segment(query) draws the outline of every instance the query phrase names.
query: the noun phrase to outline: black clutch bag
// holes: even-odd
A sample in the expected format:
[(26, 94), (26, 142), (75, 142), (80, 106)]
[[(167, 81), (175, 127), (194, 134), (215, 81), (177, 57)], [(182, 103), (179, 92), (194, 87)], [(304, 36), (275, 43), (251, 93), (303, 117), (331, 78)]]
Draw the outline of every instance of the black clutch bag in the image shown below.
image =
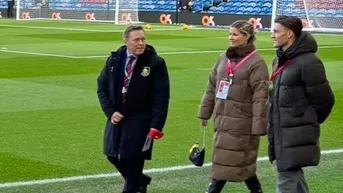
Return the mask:
[(189, 153), (189, 159), (194, 165), (199, 167), (203, 166), (204, 162), (205, 154), (205, 130), (203, 126), (201, 129), (203, 143), (203, 147), (201, 149), (199, 146), (198, 142), (197, 142), (190, 148)]

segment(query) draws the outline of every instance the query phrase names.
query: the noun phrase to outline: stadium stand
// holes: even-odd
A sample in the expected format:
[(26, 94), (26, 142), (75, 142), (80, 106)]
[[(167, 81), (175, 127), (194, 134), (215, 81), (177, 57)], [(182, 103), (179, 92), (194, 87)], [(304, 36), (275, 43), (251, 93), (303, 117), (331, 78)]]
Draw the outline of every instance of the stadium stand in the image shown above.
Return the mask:
[[(187, 2), (191, 1), (191, 9), (185, 9), (185, 10), (197, 13), (208, 13), (227, 14), (260, 15), (272, 15), (272, 0), (186, 0)], [(92, 11), (107, 10), (114, 7), (114, 1), (108, 0), (48, 0), (48, 5), (50, 9), (59, 10), (75, 10)], [(342, 0), (311, 0), (311, 4), (308, 5), (309, 14), (314, 15), (328, 17), (343, 17), (343, 5)], [(156, 11), (167, 12), (175, 12), (177, 4), (175, 0), (139, 0), (139, 11), (143, 11), (152, 12)], [(278, 9), (283, 11), (284, 14), (301, 16), (305, 16), (305, 12), (303, 8), (303, 0), (284, 0), (278, 2)], [(25, 2), (24, 4), (28, 6), (36, 5), (39, 6), (41, 5), (40, 1), (34, 0), (20, 0)], [(0, 8), (7, 8), (7, 0), (0, 0)], [(179, 5), (181, 5), (184, 0), (180, 0)], [(181, 6), (177, 9), (184, 10)], [(128, 3), (127, 8), (130, 8)]]

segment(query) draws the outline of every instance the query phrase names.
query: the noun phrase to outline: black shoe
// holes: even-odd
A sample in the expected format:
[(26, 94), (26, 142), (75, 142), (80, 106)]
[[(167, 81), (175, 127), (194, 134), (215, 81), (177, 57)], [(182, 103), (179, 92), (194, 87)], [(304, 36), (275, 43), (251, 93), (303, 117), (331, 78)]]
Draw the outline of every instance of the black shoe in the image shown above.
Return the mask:
[(147, 187), (151, 182), (152, 178), (151, 180), (151, 177), (148, 176), (143, 174), (142, 183), (141, 187), (142, 193), (147, 193)]
[(250, 193), (263, 193), (260, 182), (259, 181), (257, 177), (258, 176), (254, 176), (246, 180), (245, 181), (245, 182), (247, 186), (250, 191)]
[(211, 183), (209, 185), (206, 193), (220, 193), (225, 185), (226, 181), (222, 180), (218, 180), (212, 179)]

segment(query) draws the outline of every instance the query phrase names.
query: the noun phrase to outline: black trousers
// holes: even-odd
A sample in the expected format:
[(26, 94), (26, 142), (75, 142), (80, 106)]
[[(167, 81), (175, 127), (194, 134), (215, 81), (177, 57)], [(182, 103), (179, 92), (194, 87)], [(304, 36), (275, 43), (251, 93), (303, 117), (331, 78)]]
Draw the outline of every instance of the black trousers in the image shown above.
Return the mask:
[(8, 18), (13, 17), (13, 12), (14, 0), (12, 1), (7, 1), (8, 4), (7, 13)]
[[(250, 193), (263, 193), (261, 185), (256, 175), (252, 177), (244, 181), (246, 185), (250, 191)], [(218, 180), (213, 179), (208, 187), (208, 188), (206, 193), (221, 193), (222, 191), (222, 190), (227, 182), (228, 181), (222, 180)]]
[(144, 163), (145, 159), (132, 159), (120, 158), (108, 156), (108, 160), (115, 166), (124, 179), (125, 180), (125, 184), (123, 189), (123, 193), (130, 193), (145, 192), (146, 186), (150, 183), (151, 179), (149, 176), (143, 174)]

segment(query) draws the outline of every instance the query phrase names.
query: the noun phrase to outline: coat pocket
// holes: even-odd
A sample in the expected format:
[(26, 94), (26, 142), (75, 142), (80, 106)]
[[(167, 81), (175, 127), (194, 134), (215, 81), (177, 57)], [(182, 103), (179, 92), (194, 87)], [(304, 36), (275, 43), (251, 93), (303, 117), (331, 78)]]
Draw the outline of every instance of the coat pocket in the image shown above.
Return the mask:
[(123, 120), (121, 130), (121, 135), (120, 142), (119, 151), (122, 156), (123, 157), (127, 157), (131, 158), (138, 157), (143, 155), (142, 149), (147, 136), (150, 129), (150, 124), (151, 122), (149, 118), (137, 118), (135, 119), (129, 119)]
[(118, 152), (118, 141), (120, 136), (119, 133), (118, 129), (119, 129), (117, 125), (113, 125), (109, 120), (106, 123), (106, 124), (104, 132), (104, 139), (103, 150), (105, 155), (116, 156), (117, 156)]
[(280, 94), (279, 98), (280, 100), (280, 107), (285, 109), (284, 110), (289, 113), (294, 117), (299, 117), (303, 116), (306, 110), (308, 103), (308, 101), (305, 95), (305, 93), (304, 88), (299, 86), (300, 87), (287, 87), (280, 90)]
[(284, 88), (280, 88), (279, 95), (279, 103), (280, 107), (283, 107), (288, 109), (289, 108), (293, 107), (293, 105), (292, 98), (293, 92), (291, 87), (282, 87)]
[(293, 96), (292, 98), (294, 110), (293, 108), (293, 116), (298, 117), (303, 116), (306, 111), (306, 110), (308, 106), (308, 100), (305, 93), (305, 89), (302, 87), (298, 87), (294, 89), (293, 90)]

